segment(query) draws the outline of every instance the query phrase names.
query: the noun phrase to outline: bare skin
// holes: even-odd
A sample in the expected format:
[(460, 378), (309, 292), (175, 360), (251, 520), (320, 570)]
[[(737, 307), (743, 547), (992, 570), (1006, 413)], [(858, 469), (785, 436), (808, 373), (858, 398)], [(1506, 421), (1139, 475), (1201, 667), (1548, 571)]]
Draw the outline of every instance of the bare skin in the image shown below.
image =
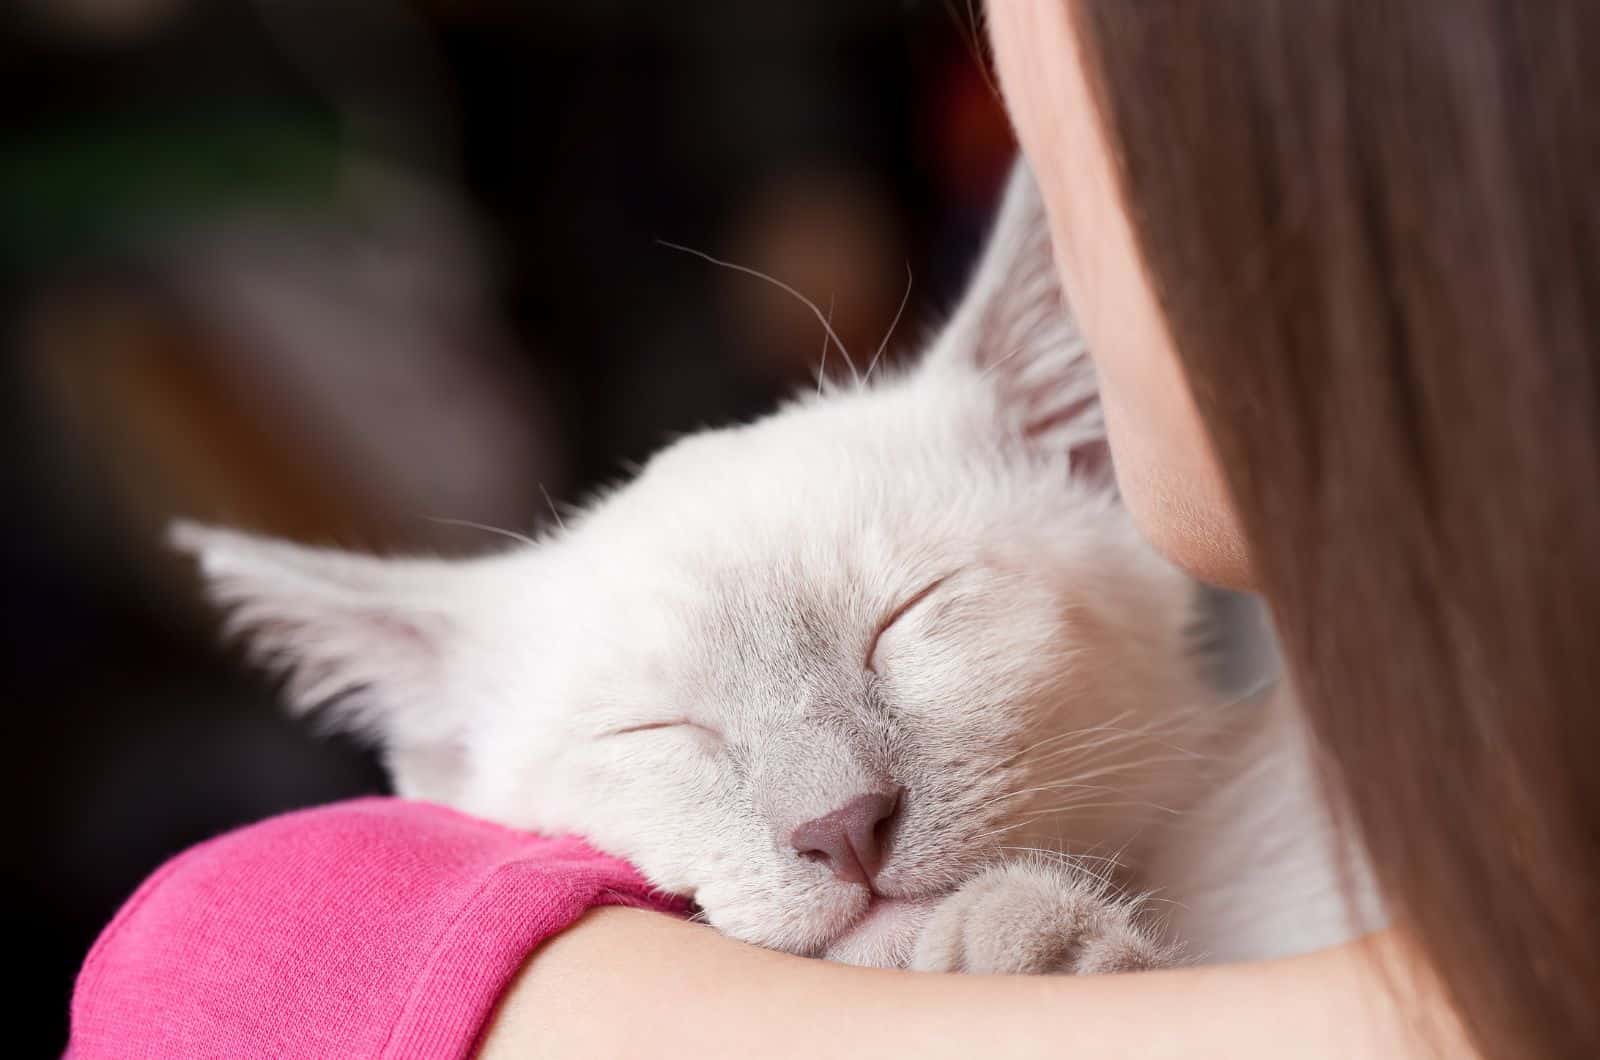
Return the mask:
[(976, 1056), (1242, 1060), (1295, 1057), (1317, 1060), (1470, 1055), (1452, 1025), (1420, 1026), (1438, 1008), (1396, 964), (1388, 979), (1374, 972), (1390, 940), (1381, 937), (1298, 958), (1270, 962), (1112, 976), (1056, 977), (972, 976), (882, 971), (802, 959), (733, 941), (706, 927), (636, 910), (602, 908), (538, 950), (507, 994), (479, 1056), (485, 1060), (539, 1057), (805, 1058), (910, 1055), (939, 1060)]
[[(484, 1058), (654, 1056), (709, 1060), (716, 1057), (879, 1057), (887, 1055), (1125, 1058), (1395, 1058), (1472, 1055), (1439, 992), (1394, 930), (1307, 956), (1277, 961), (1115, 976), (1017, 977), (933, 975), (846, 967), (760, 950), (698, 926), (637, 910), (598, 910), (535, 953), (508, 992), (479, 1055)], [(1001, 79), (1017, 132), (1045, 195), (1062, 278), (1096, 359), (1121, 491), (1144, 532), (1169, 558), (1208, 581), (1249, 589), (1249, 563), (1214, 460), (1135, 249), (1081, 69), (1064, 3), (989, 4), (989, 20)]]

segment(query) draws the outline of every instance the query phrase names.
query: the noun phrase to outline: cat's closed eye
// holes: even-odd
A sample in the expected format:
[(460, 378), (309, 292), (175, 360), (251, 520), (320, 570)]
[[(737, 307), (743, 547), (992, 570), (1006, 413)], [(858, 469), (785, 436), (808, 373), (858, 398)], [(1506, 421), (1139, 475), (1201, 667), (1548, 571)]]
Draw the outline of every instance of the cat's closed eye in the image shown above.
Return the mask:
[(948, 580), (950, 575), (946, 574), (936, 579), (913, 595), (898, 607), (879, 625), (870, 642), (864, 665), (870, 673), (879, 673), (879, 649), (883, 636), (911, 611), (928, 599), (930, 595)]
[(723, 740), (723, 734), (715, 729), (687, 719), (679, 718), (633, 725), (603, 733), (602, 737), (611, 737), (629, 735), (662, 730), (685, 729), (719, 741)]

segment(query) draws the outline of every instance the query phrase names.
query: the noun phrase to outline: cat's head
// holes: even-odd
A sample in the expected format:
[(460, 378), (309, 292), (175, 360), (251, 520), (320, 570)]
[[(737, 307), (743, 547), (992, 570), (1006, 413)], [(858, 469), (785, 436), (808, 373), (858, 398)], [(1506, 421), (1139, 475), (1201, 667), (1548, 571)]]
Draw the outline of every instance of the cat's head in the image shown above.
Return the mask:
[(755, 424), (694, 434), (659, 452), (638, 477), (541, 542), (466, 561), (370, 559), (187, 525), (176, 532), (260, 658), (284, 670), (289, 699), (376, 738), (401, 790), (517, 826), (578, 833), (637, 864), (656, 885), (694, 897), (712, 924), (737, 937), (800, 953), (828, 952), (879, 896), (920, 900), (948, 891), (1003, 848), (1114, 846), (1126, 841), (1159, 797), (1161, 766), (1201, 699), (1185, 641), (1193, 587), (1143, 545), (1114, 497), (1091, 370), (1058, 292), (1040, 206), (1025, 172), (1013, 178), (991, 246), (963, 305), (916, 369), (799, 400)]

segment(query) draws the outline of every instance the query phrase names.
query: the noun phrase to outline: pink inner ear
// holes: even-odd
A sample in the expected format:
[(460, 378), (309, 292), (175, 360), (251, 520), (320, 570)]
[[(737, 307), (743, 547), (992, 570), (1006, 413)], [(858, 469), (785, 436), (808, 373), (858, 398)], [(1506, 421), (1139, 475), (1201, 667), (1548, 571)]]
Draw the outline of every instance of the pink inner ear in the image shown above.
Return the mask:
[(1081, 416), (1088, 414), (1099, 399), (1096, 393), (1052, 406), (1029, 417), (1024, 427), (1024, 434), (1030, 438), (1036, 438)]
[[(1115, 480), (1109, 445), (1105, 437), (1101, 435), (1068, 442), (1070, 475), (1075, 479), (1106, 487), (1114, 486)], [(1099, 400), (1097, 393), (1050, 405), (1031, 414), (1023, 426), (1024, 437), (1038, 441), (1082, 418), (1097, 416), (1095, 407)], [(1068, 439), (1076, 431), (1062, 431)]]
[(1115, 475), (1109, 443), (1103, 438), (1074, 446), (1069, 455), (1070, 472), (1073, 478), (1108, 487), (1115, 486)]

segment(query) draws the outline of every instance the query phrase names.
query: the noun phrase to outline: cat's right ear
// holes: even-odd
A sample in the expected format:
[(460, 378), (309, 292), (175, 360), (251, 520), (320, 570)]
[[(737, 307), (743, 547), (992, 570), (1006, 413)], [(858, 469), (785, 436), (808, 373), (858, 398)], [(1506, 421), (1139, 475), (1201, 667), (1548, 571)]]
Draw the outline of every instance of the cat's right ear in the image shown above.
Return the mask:
[(211, 599), (229, 613), (226, 631), (243, 639), (254, 662), (282, 676), (286, 699), (295, 712), (318, 710), (336, 726), (362, 734), (382, 746), (404, 794), (441, 798), (454, 782), (463, 724), (460, 653), (470, 612), (470, 580), (464, 573), (466, 563), (435, 560), (392, 560), (300, 545), (181, 521), (168, 532), (172, 546), (196, 557)]
[(1030, 442), (1070, 456), (1075, 471), (1109, 485), (1110, 475), (1105, 433), (1093, 367), (1059, 283), (1044, 206), (1030, 169), (1019, 159), (1010, 175), (985, 249), (956, 312), (927, 355), (921, 372), (930, 379), (976, 389), (990, 399), (1005, 429)]

